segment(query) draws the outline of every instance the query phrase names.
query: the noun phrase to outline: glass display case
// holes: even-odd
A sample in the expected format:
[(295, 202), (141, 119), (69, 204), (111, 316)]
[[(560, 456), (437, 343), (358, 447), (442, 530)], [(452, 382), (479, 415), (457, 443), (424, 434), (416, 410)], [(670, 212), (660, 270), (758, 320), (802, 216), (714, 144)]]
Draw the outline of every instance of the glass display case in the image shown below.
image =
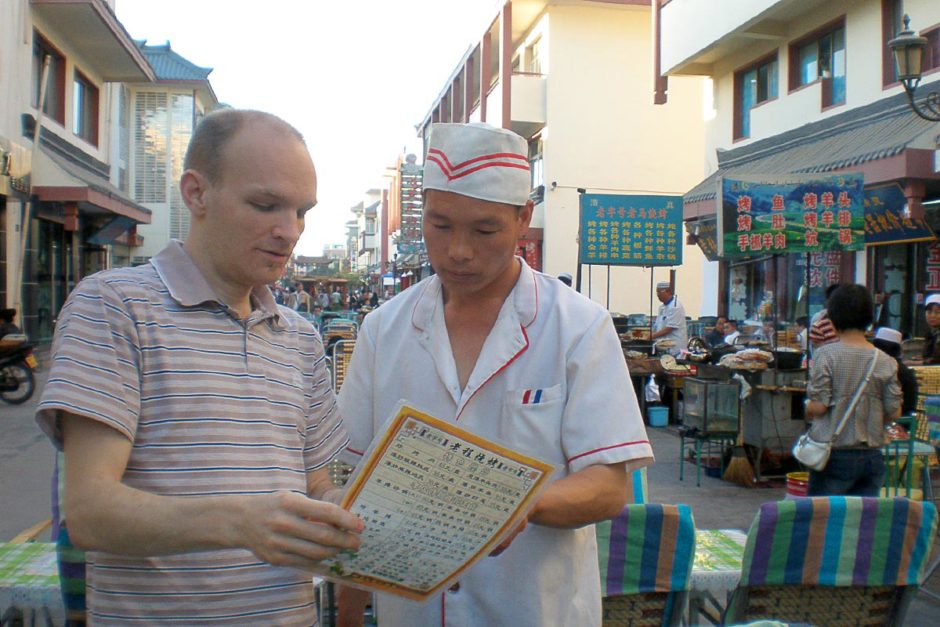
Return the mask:
[(739, 386), (737, 382), (718, 381), (687, 377), (684, 383), (684, 415), (683, 424), (690, 428), (694, 427), (703, 433), (720, 433), (737, 432), (739, 404), (738, 400)]

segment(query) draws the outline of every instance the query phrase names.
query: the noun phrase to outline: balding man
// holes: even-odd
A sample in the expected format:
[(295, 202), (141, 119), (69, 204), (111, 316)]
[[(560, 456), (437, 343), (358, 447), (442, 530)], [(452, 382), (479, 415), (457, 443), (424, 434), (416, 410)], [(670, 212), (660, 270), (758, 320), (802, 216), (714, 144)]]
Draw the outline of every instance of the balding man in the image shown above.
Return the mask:
[(186, 243), (174, 241), (144, 266), (105, 271), (88, 277), (75, 288), (59, 316), (50, 375), (37, 414), (38, 423), (65, 455), (67, 528), (76, 546), (88, 550), (88, 620), (95, 624), (313, 624), (317, 620), (310, 576), (301, 572), (342, 550), (359, 547), (360, 520), (328, 501), (341, 497), (330, 482), (327, 463), (348, 443), (329, 384), (320, 337), (299, 314), (276, 304), (267, 286), (278, 280), (304, 227), (304, 217), (317, 202), (315, 169), (300, 133), (281, 119), (266, 113), (228, 109), (206, 116), (195, 130), (185, 160), (179, 191), (193, 218)]

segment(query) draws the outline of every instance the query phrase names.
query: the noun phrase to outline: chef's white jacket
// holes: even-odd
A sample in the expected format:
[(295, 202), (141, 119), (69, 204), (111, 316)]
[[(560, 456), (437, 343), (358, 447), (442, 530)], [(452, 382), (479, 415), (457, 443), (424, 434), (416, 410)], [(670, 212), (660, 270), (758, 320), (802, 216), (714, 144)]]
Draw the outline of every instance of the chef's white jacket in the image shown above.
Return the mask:
[(654, 332), (668, 327), (672, 328), (672, 331), (656, 339), (661, 340), (669, 339), (675, 341), (675, 346), (664, 351), (674, 355), (687, 348), (688, 341), (687, 336), (687, 324), (685, 311), (675, 294), (670, 301), (660, 305), (654, 327)]
[[(554, 480), (590, 466), (643, 458), (652, 463), (651, 449), (616, 332), (607, 311), (554, 278), (532, 270), (520, 258), (521, 272), (516, 285), (506, 300), (463, 391), (460, 386), (444, 318), (441, 282), (433, 275), (366, 315), (338, 400), (350, 438), (351, 463), (362, 454), (402, 400), (440, 419), (456, 422), (472, 432), (555, 465)], [(380, 594), (378, 609), (381, 625), (409, 627), (431, 625), (600, 626), (601, 594), (594, 526), (577, 529), (557, 529), (530, 524), (499, 557), (486, 557), (460, 576), (459, 586), (424, 604)]]

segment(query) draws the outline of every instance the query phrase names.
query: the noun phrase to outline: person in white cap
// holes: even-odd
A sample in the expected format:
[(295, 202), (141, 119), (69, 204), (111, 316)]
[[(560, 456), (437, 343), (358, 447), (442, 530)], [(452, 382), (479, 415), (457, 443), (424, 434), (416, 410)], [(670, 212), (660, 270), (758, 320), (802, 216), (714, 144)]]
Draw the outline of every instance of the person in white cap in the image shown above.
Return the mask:
[[(401, 293), (365, 318), (338, 402), (350, 435), (350, 462), (359, 459), (402, 399), (434, 416), (555, 465), (552, 482), (529, 513), (527, 522), (508, 535), (494, 553), (464, 572), (457, 583), (439, 597), (422, 604), (379, 593), (377, 611), (383, 626), (471, 625), (600, 626), (601, 594), (594, 522), (618, 515), (627, 500), (627, 471), (653, 463), (653, 456), (611, 316), (605, 309), (550, 276), (534, 271), (516, 254), (518, 240), (526, 231), (533, 213), (526, 141), (515, 133), (482, 124), (434, 124), (425, 161), (423, 231), (430, 262), (436, 274)], [(363, 615), (352, 599), (364, 595), (347, 589), (341, 593), (341, 614)]]
[(923, 354), (923, 364), (930, 365), (940, 364), (940, 293), (934, 293), (927, 296), (925, 303), (925, 317), (929, 328)]
[(877, 328), (872, 344), (896, 360), (898, 367), (898, 379), (902, 392), (902, 414), (910, 414), (916, 410), (917, 403), (918, 387), (915, 374), (901, 361), (901, 346), (903, 337), (900, 331), (887, 327)]
[(665, 348), (665, 352), (675, 355), (687, 348), (687, 326), (685, 310), (674, 293), (671, 283), (667, 281), (663, 281), (656, 284), (656, 296), (661, 303), (651, 337), (652, 341), (672, 340), (672, 345)]
[(571, 288), (573, 279), (571, 274), (567, 273), (562, 273), (558, 275), (558, 279), (562, 282), (569, 287)]

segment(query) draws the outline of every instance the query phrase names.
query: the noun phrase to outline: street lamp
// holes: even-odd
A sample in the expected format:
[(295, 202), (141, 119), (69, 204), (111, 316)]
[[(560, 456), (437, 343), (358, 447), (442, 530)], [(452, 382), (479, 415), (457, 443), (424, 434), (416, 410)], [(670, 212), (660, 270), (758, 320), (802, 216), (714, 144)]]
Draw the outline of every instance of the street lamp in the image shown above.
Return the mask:
[(940, 121), (940, 92), (929, 92), (919, 105), (915, 100), (915, 91), (921, 80), (923, 55), (928, 43), (926, 38), (918, 36), (909, 27), (910, 18), (906, 13), (903, 18), (904, 28), (896, 37), (887, 43), (894, 55), (898, 79), (902, 84), (908, 97), (910, 105), (916, 114), (922, 118), (931, 121)]
[(392, 267), (393, 293), (396, 294), (399, 292), (399, 287), (397, 279), (397, 261), (398, 253), (393, 253)]

